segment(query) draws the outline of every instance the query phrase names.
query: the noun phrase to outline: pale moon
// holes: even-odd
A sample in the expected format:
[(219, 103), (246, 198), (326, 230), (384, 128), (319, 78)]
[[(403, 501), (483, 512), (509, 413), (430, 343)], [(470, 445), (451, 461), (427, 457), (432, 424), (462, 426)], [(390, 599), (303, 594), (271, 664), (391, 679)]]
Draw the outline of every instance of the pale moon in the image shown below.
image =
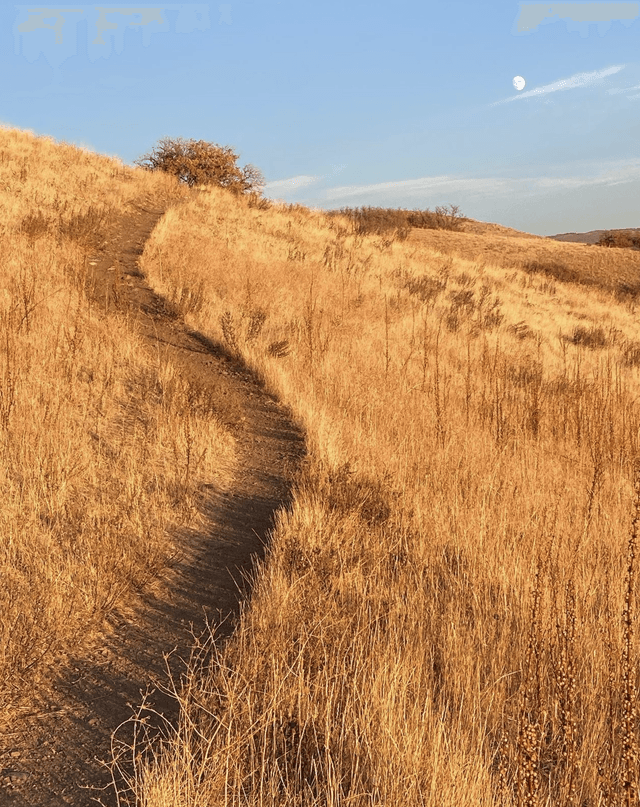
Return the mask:
[(524, 78), (520, 76), (517, 76), (513, 78), (513, 84), (515, 88), (519, 91), (521, 91), (525, 86), (525, 82)]

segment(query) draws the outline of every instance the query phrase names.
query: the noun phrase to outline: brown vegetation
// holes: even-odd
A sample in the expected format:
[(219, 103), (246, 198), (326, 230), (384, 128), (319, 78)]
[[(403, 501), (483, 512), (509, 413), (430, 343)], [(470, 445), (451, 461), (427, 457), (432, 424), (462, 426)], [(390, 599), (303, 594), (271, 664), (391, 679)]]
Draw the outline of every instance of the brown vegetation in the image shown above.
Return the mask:
[(637, 230), (608, 230), (603, 232), (598, 241), (598, 246), (625, 248), (640, 249), (640, 236)]
[[(192, 495), (203, 474), (208, 478), (231, 453), (230, 436), (212, 418), (190, 417), (188, 440), (183, 429), (189, 402), (171, 380), (172, 367), (158, 370), (140, 347), (141, 341), (106, 297), (101, 309), (90, 304), (86, 287), (91, 252), (109, 240), (123, 215), (133, 216), (135, 206), (147, 197), (167, 203), (183, 201), (187, 195), (173, 177), (153, 175), (123, 166), (118, 161), (14, 129), (0, 129), (0, 252), (0, 489), (2, 497), (0, 559), (0, 688), (4, 720), (12, 720), (12, 705), (25, 700), (40, 677), (49, 678), (71, 649), (78, 649), (100, 626), (115, 606), (148, 585), (177, 550), (167, 538), (169, 526), (187, 524), (193, 516)], [(207, 456), (198, 466), (187, 458)]]
[(354, 232), (360, 234), (378, 234), (393, 233), (393, 239), (405, 240), (409, 234), (412, 228), (419, 228), (457, 231), (462, 230), (466, 221), (457, 205), (436, 206), (435, 211), (427, 210), (410, 210), (399, 208), (364, 207), (358, 208), (350, 208), (346, 207), (326, 213), (330, 217), (338, 217), (349, 220)]
[(413, 230), (406, 244), (429, 249), (482, 265), (489, 265), (507, 270), (517, 268), (533, 276), (537, 275), (562, 282), (610, 290), (622, 297), (634, 296), (640, 288), (640, 253), (635, 251), (601, 250), (581, 244), (559, 241), (523, 234), (516, 238), (501, 232), (487, 234), (485, 227), (471, 226), (467, 222), (464, 232), (455, 233), (432, 230)]
[(146, 170), (163, 172), (172, 176), (189, 186), (212, 184), (240, 194), (251, 193), (258, 196), (265, 183), (262, 174), (255, 166), (248, 164), (241, 168), (237, 164), (238, 155), (230, 148), (207, 142), (165, 137), (147, 154), (134, 162)]
[[(266, 204), (214, 188), (166, 214), (146, 248), (142, 264), (151, 284), (178, 307), (189, 325), (228, 345), (256, 369), (307, 427), (310, 454), (290, 511), (282, 513), (236, 634), (225, 646), (203, 645), (177, 695), (182, 706), (180, 725), (168, 731), (167, 743), (137, 757), (132, 790), (146, 807), (368, 805), (630, 805), (638, 802), (637, 527), (640, 509), (638, 374), (640, 331), (635, 314), (640, 268), (634, 254), (532, 238), (425, 229), (361, 232), (348, 214), (327, 215), (297, 206)], [(46, 649), (67, 640), (110, 604), (107, 594), (137, 583), (165, 553), (161, 526), (177, 514), (171, 492), (176, 473), (166, 456), (174, 415), (156, 428), (153, 442), (121, 427), (117, 403), (129, 377), (146, 378), (133, 342), (111, 320), (91, 319), (77, 290), (86, 252), (62, 233), (59, 247), (51, 234), (105, 199), (113, 161), (94, 162), (76, 180), (59, 146), (57, 170), (69, 178), (69, 200), (56, 197), (41, 180), (26, 196), (25, 136), (3, 132), (11, 163), (0, 163), (4, 207), (5, 293), (1, 340), (3, 459), (3, 578), (3, 678), (6, 688), (35, 666)], [(61, 214), (75, 192), (82, 202)], [(153, 193), (160, 178), (144, 174)]]
[[(312, 450), (290, 514), (283, 514), (238, 631), (223, 651), (205, 647), (180, 698), (183, 720), (162, 755), (150, 755), (131, 786), (147, 805), (309, 805), (434, 804), (568, 805), (633, 803), (638, 781), (636, 704), (634, 471), (638, 452), (637, 359), (638, 330), (633, 297), (618, 294), (623, 283), (638, 284), (638, 267), (582, 245), (422, 229), (405, 239), (354, 231), (352, 217), (274, 205), (261, 212), (214, 190), (188, 207), (170, 212), (150, 242), (143, 261), (152, 283), (171, 299), (203, 283), (203, 305), (189, 320), (198, 328), (232, 344), (304, 421)], [(287, 354), (273, 354), (273, 344), (287, 344)], [(250, 328), (259, 311), (260, 330)]]

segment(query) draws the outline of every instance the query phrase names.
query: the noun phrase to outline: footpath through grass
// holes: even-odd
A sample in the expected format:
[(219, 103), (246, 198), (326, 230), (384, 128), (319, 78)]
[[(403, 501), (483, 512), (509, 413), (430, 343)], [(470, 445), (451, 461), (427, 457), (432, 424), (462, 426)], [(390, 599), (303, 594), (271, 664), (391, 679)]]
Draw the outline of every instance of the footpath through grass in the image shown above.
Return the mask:
[[(294, 206), (259, 207), (215, 189), (167, 215), (144, 251), (143, 266), (153, 286), (179, 306), (189, 323), (240, 353), (307, 425), (311, 455), (290, 513), (283, 513), (240, 629), (223, 653), (205, 652), (182, 693), (183, 722), (164, 753), (140, 766), (133, 787), (147, 807), (213, 805), (608, 805), (638, 791), (636, 703), (634, 476), (639, 422), (637, 370), (640, 338), (634, 297), (622, 298), (604, 283), (586, 285), (539, 274), (518, 262), (497, 264), (427, 243), (354, 233), (349, 220)], [(571, 267), (574, 253), (596, 249), (553, 242), (544, 258)], [(502, 249), (499, 237), (484, 236), (488, 252)]]
[[(217, 424), (191, 417), (189, 442), (183, 433), (188, 401), (173, 378), (171, 367), (158, 367), (122, 314), (90, 303), (85, 291), (90, 258), (119, 227), (129, 225), (135, 203), (151, 198), (157, 205), (182, 202), (189, 195), (171, 178), (127, 168), (121, 162), (18, 130), (0, 129), (0, 500), (0, 689), (4, 719), (10, 723), (16, 702), (27, 703), (36, 685), (48, 686), (69, 654), (79, 651), (104, 624), (104, 619), (153, 580), (176, 550), (168, 537), (171, 527), (185, 524), (194, 514), (184, 507), (200, 478), (193, 475), (185, 489), (183, 470), (187, 453), (207, 446), (218, 460), (224, 457), (229, 438)], [(211, 478), (211, 467), (202, 467), (203, 476)]]

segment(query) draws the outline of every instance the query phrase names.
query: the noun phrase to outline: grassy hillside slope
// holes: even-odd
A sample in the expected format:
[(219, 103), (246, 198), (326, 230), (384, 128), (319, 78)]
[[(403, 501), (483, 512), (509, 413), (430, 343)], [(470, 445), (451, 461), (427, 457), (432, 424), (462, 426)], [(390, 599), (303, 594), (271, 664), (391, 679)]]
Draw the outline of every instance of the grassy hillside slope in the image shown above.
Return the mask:
[[(164, 755), (140, 769), (134, 786), (144, 805), (347, 805), (613, 804), (638, 784), (635, 623), (634, 461), (638, 452), (640, 332), (632, 289), (639, 287), (640, 267), (588, 246), (481, 233), (418, 232), (403, 243), (351, 234), (347, 220), (285, 205), (262, 210), (215, 189), (167, 215), (148, 244), (142, 262), (152, 284), (180, 307), (189, 323), (243, 355), (306, 423), (312, 453), (291, 512), (283, 514), (240, 630), (221, 656), (214, 651), (183, 694), (183, 724)], [(549, 264), (567, 268), (560, 281), (546, 270)]]
[[(530, 274), (543, 274), (558, 280), (595, 286), (616, 292), (620, 295), (637, 292), (640, 288), (640, 253), (627, 249), (621, 254), (599, 247), (586, 248), (586, 245), (555, 241), (525, 234), (515, 237), (508, 232), (476, 233), (474, 228), (461, 233), (449, 233), (437, 230), (413, 230), (410, 241), (425, 247), (462, 258), (505, 268), (519, 268)], [(556, 248), (562, 242), (562, 249)]]
[[(85, 289), (91, 255), (132, 215), (135, 204), (151, 198), (157, 203), (177, 203), (188, 195), (173, 179), (127, 168), (119, 161), (14, 129), (0, 129), (0, 510), (0, 688), (4, 719), (11, 721), (11, 704), (27, 701), (39, 677), (45, 685), (71, 649), (80, 650), (114, 607), (123, 607), (131, 595), (149, 583), (174, 551), (166, 529), (190, 519), (179, 477), (186, 449), (181, 431), (184, 409), (177, 387), (174, 395), (163, 395), (173, 385), (171, 367), (161, 367), (140, 349), (141, 342), (122, 314), (90, 304)], [(214, 423), (194, 422), (194, 449), (209, 446), (218, 463), (233, 450), (228, 436)], [(209, 459), (204, 474), (213, 473)]]
[(305, 423), (311, 452), (291, 510), (282, 514), (238, 632), (224, 649), (206, 648), (181, 693), (182, 721), (163, 753), (137, 764), (132, 786), (146, 807), (234, 805), (607, 805), (636, 802), (638, 790), (637, 542), (640, 331), (636, 299), (640, 270), (632, 253), (517, 236), (479, 226), (464, 232), (414, 231), (406, 241), (353, 234), (347, 220), (293, 206), (260, 207), (216, 189), (195, 196), (172, 180), (18, 130), (0, 130), (0, 486), (2, 491), (0, 561), (0, 695), (8, 708), (104, 624), (105, 617), (151, 581), (173, 551), (169, 528), (193, 518), (180, 470), (189, 451), (208, 452), (201, 477), (219, 473), (234, 445), (215, 420), (192, 419), (188, 442), (184, 430), (185, 404), (171, 370), (146, 354), (124, 315), (89, 304), (84, 288), (91, 256), (143, 198), (176, 202), (156, 229), (141, 261), (150, 283), (194, 326), (244, 357)]

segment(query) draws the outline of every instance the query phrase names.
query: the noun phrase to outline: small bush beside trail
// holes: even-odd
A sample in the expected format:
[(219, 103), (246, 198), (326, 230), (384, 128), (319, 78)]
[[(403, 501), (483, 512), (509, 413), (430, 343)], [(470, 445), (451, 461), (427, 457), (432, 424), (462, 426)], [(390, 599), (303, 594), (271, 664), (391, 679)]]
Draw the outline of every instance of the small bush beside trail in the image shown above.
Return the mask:
[(166, 137), (161, 139), (151, 152), (133, 162), (137, 165), (151, 171), (163, 171), (175, 176), (190, 187), (201, 184), (212, 184), (227, 188), (238, 194), (257, 193), (265, 186), (265, 180), (259, 169), (249, 163), (242, 168), (237, 165), (238, 155), (230, 148), (200, 140)]

